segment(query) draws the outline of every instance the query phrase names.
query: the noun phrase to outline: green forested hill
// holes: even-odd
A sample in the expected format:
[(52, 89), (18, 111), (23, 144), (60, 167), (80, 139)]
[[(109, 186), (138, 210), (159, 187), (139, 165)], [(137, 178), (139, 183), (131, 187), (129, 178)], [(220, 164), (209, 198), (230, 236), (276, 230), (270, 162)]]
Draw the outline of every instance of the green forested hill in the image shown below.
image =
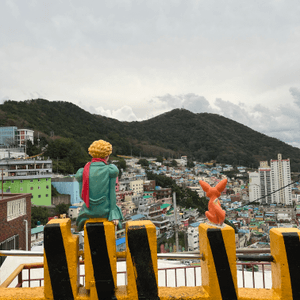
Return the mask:
[[(300, 169), (300, 149), (288, 145), (276, 139), (257, 132), (243, 125), (219, 115), (206, 113), (196, 114), (183, 109), (176, 109), (151, 119), (140, 122), (121, 122), (117, 120), (89, 113), (83, 110), (74, 104), (62, 101), (49, 101), (41, 99), (22, 101), (7, 101), (0, 106), (0, 126), (14, 126), (32, 129), (44, 136), (50, 142), (59, 138), (67, 138), (76, 142), (73, 147), (82, 147), (82, 151), (86, 153), (88, 147), (95, 139), (105, 139), (113, 144), (114, 154), (128, 155), (163, 156), (173, 156), (186, 155), (190, 158), (202, 161), (216, 160), (218, 162), (257, 167), (260, 160), (276, 159), (278, 153), (282, 153), (283, 158), (290, 158), (293, 171)], [(56, 158), (54, 153), (52, 158)]]

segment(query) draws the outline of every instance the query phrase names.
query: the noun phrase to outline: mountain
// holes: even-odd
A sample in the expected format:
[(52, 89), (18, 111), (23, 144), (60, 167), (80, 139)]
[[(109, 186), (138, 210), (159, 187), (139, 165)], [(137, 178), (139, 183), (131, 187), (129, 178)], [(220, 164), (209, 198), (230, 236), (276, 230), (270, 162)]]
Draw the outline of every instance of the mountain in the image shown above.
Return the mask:
[(286, 158), (290, 158), (292, 170), (296, 171), (300, 170), (300, 149), (289, 145), (275, 138), (271, 138), (237, 122), (216, 114), (202, 113), (196, 114), (184, 109), (176, 109), (148, 120), (137, 122), (121, 122), (117, 120), (90, 113), (85, 111), (74, 104), (63, 101), (49, 101), (41, 99), (22, 101), (6, 101), (0, 107), (0, 126), (16, 126), (31, 129), (48, 139), (56, 139), (61, 137), (75, 139), (85, 150), (94, 140), (104, 139), (112, 143), (114, 154), (127, 155), (160, 156), (177, 158), (182, 155), (187, 155), (189, 159), (195, 159), (203, 162), (213, 160), (218, 162), (255, 167), (259, 166), (259, 161), (264, 160), (276, 159), (279, 152)]

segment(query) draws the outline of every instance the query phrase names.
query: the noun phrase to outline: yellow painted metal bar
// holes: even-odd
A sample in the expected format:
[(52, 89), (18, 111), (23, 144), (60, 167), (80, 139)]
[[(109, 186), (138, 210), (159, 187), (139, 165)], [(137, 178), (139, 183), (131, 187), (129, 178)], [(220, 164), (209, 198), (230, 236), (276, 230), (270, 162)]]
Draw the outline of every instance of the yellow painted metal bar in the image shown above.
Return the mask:
[(158, 277), (157, 256), (157, 252), (156, 229), (154, 225), (151, 221), (128, 221), (126, 224), (126, 253), (127, 275), (128, 280), (127, 289), (127, 297), (130, 299), (138, 299), (141, 297), (149, 297), (150, 299), (154, 299), (158, 293)]
[(44, 265), (45, 299), (56, 299), (61, 292), (66, 297), (74, 297), (78, 294), (79, 282), (79, 237), (71, 233), (71, 219), (51, 219), (45, 227), (44, 232), (45, 247), (44, 252)]
[(85, 267), (85, 288), (90, 291), (91, 299), (98, 300), (98, 295), (107, 293), (109, 295), (113, 295), (115, 291), (115, 287), (117, 286), (117, 257), (115, 235), (115, 228), (114, 224), (106, 219), (96, 218), (98, 219), (91, 219), (86, 222), (84, 227)]
[[(37, 300), (65, 298), (65, 290), (53, 292), (55, 285), (52, 278), (54, 274), (61, 276), (59, 269), (53, 269), (53, 260), (64, 255), (71, 292), (68, 299), (85, 300), (100, 300), (104, 294), (110, 295), (111, 299), (126, 300), (151, 299), (170, 300), (217, 300), (221, 299), (254, 300), (281, 300), (300, 299), (300, 287), (299, 283), (300, 275), (300, 230), (288, 228), (274, 229), (270, 230), (271, 254), (274, 258), (272, 265), (273, 289), (261, 289), (237, 288), (236, 251), (234, 230), (229, 226), (218, 228), (204, 223), (199, 226), (200, 253), (204, 256), (201, 262), (202, 272), (202, 286), (194, 287), (180, 287), (176, 288), (158, 287), (158, 282), (156, 228), (151, 221), (131, 221), (126, 223), (126, 251), (121, 254), (116, 252), (114, 224), (104, 219), (93, 219), (88, 221), (85, 226), (85, 261), (86, 287), (78, 287), (78, 238), (72, 235), (68, 219), (50, 221), (47, 226), (45, 241), (51, 241), (51, 234), (55, 237), (57, 233), (61, 235), (61, 246), (55, 244), (51, 247), (45, 246), (45, 287), (33, 288), (6, 288), (25, 266), (21, 264), (14, 272), (0, 287), (0, 300), (29, 299)], [(127, 286), (117, 287), (116, 261), (118, 256), (126, 255), (128, 282)], [(62, 286), (67, 286), (62, 281)]]
[(21, 271), (22, 273), (23, 267), (24, 269), (24, 264), (20, 264), (10, 276), (0, 285), (0, 288), (7, 288), (18, 275)]
[(271, 254), (274, 258), (274, 263), (272, 263), (272, 270), (273, 288), (280, 298), (285, 299), (300, 299), (300, 286), (299, 282), (300, 272), (300, 244), (299, 239), (300, 231), (295, 228), (278, 228), (270, 230), (270, 242)]
[(237, 283), (235, 243), (235, 234), (233, 228), (227, 225), (223, 228), (217, 228), (204, 223), (199, 225), (199, 243), (200, 251), (203, 256), (201, 264), (202, 280), (202, 286), (211, 299), (225, 299), (223, 298), (237, 299), (238, 296)]

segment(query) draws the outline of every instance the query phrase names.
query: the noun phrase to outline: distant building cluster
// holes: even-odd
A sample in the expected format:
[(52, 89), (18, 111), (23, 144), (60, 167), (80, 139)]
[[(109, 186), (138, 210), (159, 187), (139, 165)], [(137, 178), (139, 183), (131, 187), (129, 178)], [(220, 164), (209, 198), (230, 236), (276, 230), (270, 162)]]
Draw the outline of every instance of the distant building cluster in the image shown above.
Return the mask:
[[(191, 189), (201, 197), (207, 196), (199, 184), (199, 180), (207, 181), (212, 187), (224, 178), (228, 179), (227, 185), (219, 199), (222, 206), (226, 211), (226, 219), (236, 227), (236, 247), (268, 247), (270, 229), (281, 225), (298, 226), (300, 215), (300, 189), (299, 184), (291, 185), (290, 161), (279, 154), (277, 159), (269, 162), (261, 162), (257, 172), (253, 172), (242, 166), (235, 167), (214, 162), (200, 163), (195, 161), (193, 168), (187, 168), (187, 156), (177, 160), (177, 166), (172, 166), (172, 160), (165, 160), (161, 163), (154, 158), (148, 158), (150, 172), (170, 178), (175, 181), (178, 186)], [(18, 231), (10, 230), (0, 236), (0, 249), (17, 249), (26, 247), (25, 243), (43, 244), (43, 226), (32, 229), (26, 224), (25, 220), (30, 223), (30, 205), (52, 206), (64, 203), (70, 205), (68, 215), (72, 220), (76, 219), (83, 203), (79, 191), (79, 185), (73, 174), (66, 176), (52, 174), (52, 161), (31, 158), (25, 159), (0, 158), (0, 167), (3, 173), (3, 189), (5, 201), (0, 200), (0, 216), (4, 217), (6, 226), (20, 226)], [(180, 246), (176, 251), (190, 251), (199, 250), (199, 238), (198, 227), (200, 223), (207, 221), (204, 215), (200, 217), (198, 209), (178, 207), (174, 208), (172, 189), (158, 186), (156, 181), (148, 179), (144, 168), (139, 163), (139, 158), (126, 157), (126, 170), (122, 170), (122, 176), (117, 180), (116, 187), (117, 204), (121, 209), (125, 219), (123, 229), (116, 232), (117, 239), (116, 244), (120, 252), (125, 250), (125, 222), (129, 220), (151, 220), (155, 226), (158, 240), (171, 238), (174, 234), (175, 228), (185, 236), (185, 247)], [(163, 243), (160, 248), (163, 252), (176, 250), (173, 244)], [(52, 185), (59, 192), (58, 196), (52, 197), (51, 189)], [(236, 176), (230, 178), (225, 175), (227, 170)], [(31, 231), (31, 237), (26, 236), (26, 228)], [(259, 205), (252, 205), (251, 201), (259, 200)], [(15, 129), (11, 135), (18, 135)], [(80, 241), (84, 242), (81, 236)]]
[(7, 159), (14, 158), (22, 158), (26, 156), (26, 143), (29, 139), (33, 145), (34, 143), (34, 131), (29, 129), (18, 129), (15, 125), (10, 127), (0, 127), (0, 159), (9, 158)]
[(282, 159), (282, 155), (278, 153), (278, 160), (270, 160), (270, 167), (267, 161), (260, 162), (260, 166), (257, 172), (249, 173), (249, 199), (251, 202), (257, 200), (262, 204), (271, 204), (273, 203), (285, 205), (292, 205), (292, 191), (291, 180), (290, 159)]
[(15, 146), (20, 147), (24, 145), (27, 140), (30, 140), (33, 144), (34, 142), (34, 131), (29, 129), (18, 129), (17, 127), (13, 126), (11, 127), (0, 127), (0, 147), (8, 147)]

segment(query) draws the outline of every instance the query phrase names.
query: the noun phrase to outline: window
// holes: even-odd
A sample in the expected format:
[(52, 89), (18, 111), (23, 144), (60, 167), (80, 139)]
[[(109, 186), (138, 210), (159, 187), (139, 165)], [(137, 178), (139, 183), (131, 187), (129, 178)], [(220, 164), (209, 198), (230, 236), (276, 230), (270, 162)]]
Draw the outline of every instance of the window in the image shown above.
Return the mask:
[(41, 198), (41, 195), (38, 195), (38, 198)]
[(23, 180), (20, 180), (20, 183), (23, 183)]
[(49, 189), (49, 187), (50, 186), (46, 185), (46, 189)]
[(48, 197), (48, 194), (46, 194), (46, 197)]
[(23, 191), (23, 189), (24, 188), (20, 187), (20, 191)]
[(33, 190), (33, 187), (30, 187), (30, 190)]
[(33, 182), (33, 179), (31, 179), (30, 182)]
[(21, 198), (21, 199), (10, 201), (7, 204), (7, 221), (9, 221), (17, 218), (21, 216), (26, 214), (26, 198)]
[[(0, 250), (6, 250), (19, 249), (19, 235), (14, 235), (14, 236), (9, 238), (1, 243), (0, 244)], [(0, 257), (0, 268), (4, 261), (6, 257)]]
[(11, 183), (14, 183), (14, 180), (12, 180)]
[(39, 189), (42, 187), (38, 186), (38, 190)]

